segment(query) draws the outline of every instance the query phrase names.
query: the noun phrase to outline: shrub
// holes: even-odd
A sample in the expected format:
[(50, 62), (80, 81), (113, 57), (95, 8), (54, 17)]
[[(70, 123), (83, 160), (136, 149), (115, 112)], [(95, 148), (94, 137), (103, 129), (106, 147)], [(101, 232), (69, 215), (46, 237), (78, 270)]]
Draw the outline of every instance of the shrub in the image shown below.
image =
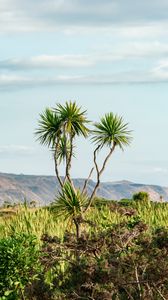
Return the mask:
[[(87, 299), (107, 300), (116, 299), (126, 300), (133, 299), (146, 299), (151, 300), (168, 299), (168, 233), (163, 227), (159, 229), (149, 233), (147, 225), (142, 222), (139, 218), (135, 217), (131, 222), (119, 224), (115, 226), (91, 235), (84, 233), (76, 243), (74, 235), (69, 235), (63, 245), (48, 238), (48, 245), (46, 249), (50, 249), (48, 256), (44, 262), (46, 266), (51, 266), (60, 263), (61, 259), (66, 261), (67, 265), (66, 271), (61, 278), (61, 273), (57, 272), (58, 277), (53, 280), (53, 293), (57, 300), (64, 299), (68, 300)], [(79, 255), (76, 261), (74, 255), (78, 251)], [(37, 297), (37, 300), (42, 299)]]
[(119, 203), (120, 205), (125, 206), (131, 206), (132, 202), (132, 199), (130, 199), (124, 198), (120, 200)]
[(16, 234), (16, 235), (6, 238), (0, 240), (0, 299), (19, 299), (23, 298), (24, 290), (25, 286), (37, 277), (38, 272), (40, 267), (38, 259), (39, 257), (39, 252), (35, 236), (23, 234)]
[(133, 194), (133, 200), (136, 201), (149, 201), (149, 194), (146, 192), (143, 191)]

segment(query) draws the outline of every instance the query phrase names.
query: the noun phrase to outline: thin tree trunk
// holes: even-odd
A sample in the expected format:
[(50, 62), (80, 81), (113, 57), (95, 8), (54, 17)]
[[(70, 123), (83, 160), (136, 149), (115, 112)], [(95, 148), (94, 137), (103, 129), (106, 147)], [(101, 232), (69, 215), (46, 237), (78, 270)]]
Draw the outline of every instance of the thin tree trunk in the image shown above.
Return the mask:
[(59, 174), (58, 166), (57, 157), (57, 153), (59, 141), (57, 141), (54, 154), (55, 169), (56, 176), (59, 183), (62, 189), (63, 186), (63, 183)]
[(87, 187), (87, 185), (91, 177), (94, 170), (94, 167), (93, 167), (90, 172), (88, 178), (85, 180), (84, 185), (82, 191), (82, 193), (84, 193)]
[(97, 174), (97, 181), (94, 189), (90, 197), (88, 204), (85, 209), (84, 211), (86, 212), (91, 205), (94, 198), (96, 194), (98, 188), (100, 184), (100, 178), (102, 174), (105, 169), (106, 165), (108, 161), (115, 149), (116, 144), (114, 143), (112, 147), (112, 149), (111, 147), (109, 153), (106, 157), (104, 161), (101, 169), (99, 171), (98, 165), (96, 159), (96, 154), (100, 147), (100, 145), (95, 149), (94, 154), (94, 163), (96, 168)]
[(66, 163), (66, 177), (72, 186), (75, 192), (76, 192), (76, 190), (72, 179), (71, 178), (70, 174), (71, 166), (73, 151), (73, 141), (74, 135), (70, 134), (70, 152), (68, 156), (67, 154)]
[(80, 236), (80, 227), (79, 222), (75, 219), (77, 218), (72, 219), (74, 220), (74, 222), (76, 230), (76, 236), (77, 242)]

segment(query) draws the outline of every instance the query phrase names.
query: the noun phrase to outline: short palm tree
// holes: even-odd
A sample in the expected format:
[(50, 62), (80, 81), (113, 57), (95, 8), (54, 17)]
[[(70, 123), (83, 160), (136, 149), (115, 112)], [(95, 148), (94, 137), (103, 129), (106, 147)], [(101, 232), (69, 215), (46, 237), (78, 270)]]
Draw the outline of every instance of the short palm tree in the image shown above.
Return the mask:
[(73, 187), (69, 181), (66, 181), (63, 187), (56, 200), (55, 206), (56, 212), (58, 216), (63, 216), (67, 221), (68, 219), (74, 223), (76, 230), (76, 234), (77, 240), (80, 236), (80, 225), (82, 218), (82, 213), (88, 202), (88, 198), (86, 194), (81, 192), (80, 190), (74, 191)]
[(55, 112), (49, 108), (45, 108), (47, 109), (41, 114), (40, 113), (40, 118), (38, 122), (39, 127), (38, 128), (35, 133), (37, 136), (37, 140), (39, 140), (42, 145), (46, 145), (50, 148), (51, 148), (54, 154), (55, 168), (56, 175), (59, 182), (62, 188), (63, 184), (63, 183), (59, 174), (58, 167), (58, 157), (57, 152), (59, 148), (61, 133), (61, 120), (59, 115)]
[[(92, 132), (92, 139), (93, 141), (97, 146), (94, 152), (94, 162), (96, 170), (97, 176), (97, 181), (94, 189), (92, 193), (86, 209), (87, 210), (90, 206), (100, 184), (100, 178), (102, 174), (105, 169), (107, 163), (110, 158), (116, 147), (120, 147), (124, 151), (124, 147), (129, 145), (131, 141), (131, 131), (128, 130), (128, 123), (124, 123), (123, 118), (119, 116), (112, 113), (109, 113), (102, 117), (99, 123), (95, 123), (95, 128)], [(106, 156), (104, 160), (101, 168), (99, 169), (97, 161), (97, 152), (103, 148), (108, 147), (109, 148), (109, 152), (107, 156)]]

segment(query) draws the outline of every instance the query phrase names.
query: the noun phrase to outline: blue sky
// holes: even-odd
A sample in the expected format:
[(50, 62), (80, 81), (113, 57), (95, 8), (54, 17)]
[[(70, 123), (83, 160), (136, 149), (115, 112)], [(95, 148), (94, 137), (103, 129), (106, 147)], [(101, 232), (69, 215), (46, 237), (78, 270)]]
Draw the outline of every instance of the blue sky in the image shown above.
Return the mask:
[[(127, 179), (136, 182), (159, 184), (168, 186), (168, 161), (167, 157), (168, 149), (167, 129), (168, 125), (168, 99), (168, 21), (167, 16), (168, 4), (166, 0), (155, 1), (111, 0), (84, 0), (35, 0), (0, 0), (0, 144), (0, 171), (5, 172), (31, 174), (54, 174), (54, 168), (51, 153), (35, 141), (34, 131), (37, 126), (38, 115), (44, 110), (46, 106), (52, 107), (58, 102), (63, 103), (67, 100), (76, 100), (78, 104), (87, 109), (89, 119), (96, 121), (105, 113), (111, 111), (122, 115), (133, 131), (133, 141), (131, 147), (127, 148), (124, 153), (119, 150), (115, 153), (102, 179), (108, 181)], [(77, 154), (72, 172), (74, 177), (86, 177), (92, 164), (92, 147), (90, 141), (76, 140)]]

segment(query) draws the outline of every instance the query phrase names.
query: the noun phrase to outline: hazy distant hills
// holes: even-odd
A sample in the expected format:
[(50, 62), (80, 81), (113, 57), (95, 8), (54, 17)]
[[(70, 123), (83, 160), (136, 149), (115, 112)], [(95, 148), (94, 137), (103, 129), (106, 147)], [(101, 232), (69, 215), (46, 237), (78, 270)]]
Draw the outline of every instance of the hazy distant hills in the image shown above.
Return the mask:
[[(30, 201), (36, 200), (40, 205), (44, 205), (53, 202), (54, 197), (58, 192), (58, 184), (56, 178), (53, 176), (20, 175), (0, 173), (0, 206), (6, 201), (10, 201), (12, 203), (25, 200)], [(97, 195), (105, 198), (117, 200), (124, 198), (131, 198), (134, 193), (140, 191), (147, 191), (150, 195), (152, 200), (159, 200), (161, 194), (164, 201), (168, 201), (168, 187), (163, 187), (155, 185), (151, 185), (139, 184), (127, 181), (121, 181), (117, 182), (105, 182), (101, 183), (100, 188)], [(82, 187), (85, 179), (74, 179), (75, 186)], [(91, 193), (95, 184), (91, 179), (88, 185), (88, 193)]]

